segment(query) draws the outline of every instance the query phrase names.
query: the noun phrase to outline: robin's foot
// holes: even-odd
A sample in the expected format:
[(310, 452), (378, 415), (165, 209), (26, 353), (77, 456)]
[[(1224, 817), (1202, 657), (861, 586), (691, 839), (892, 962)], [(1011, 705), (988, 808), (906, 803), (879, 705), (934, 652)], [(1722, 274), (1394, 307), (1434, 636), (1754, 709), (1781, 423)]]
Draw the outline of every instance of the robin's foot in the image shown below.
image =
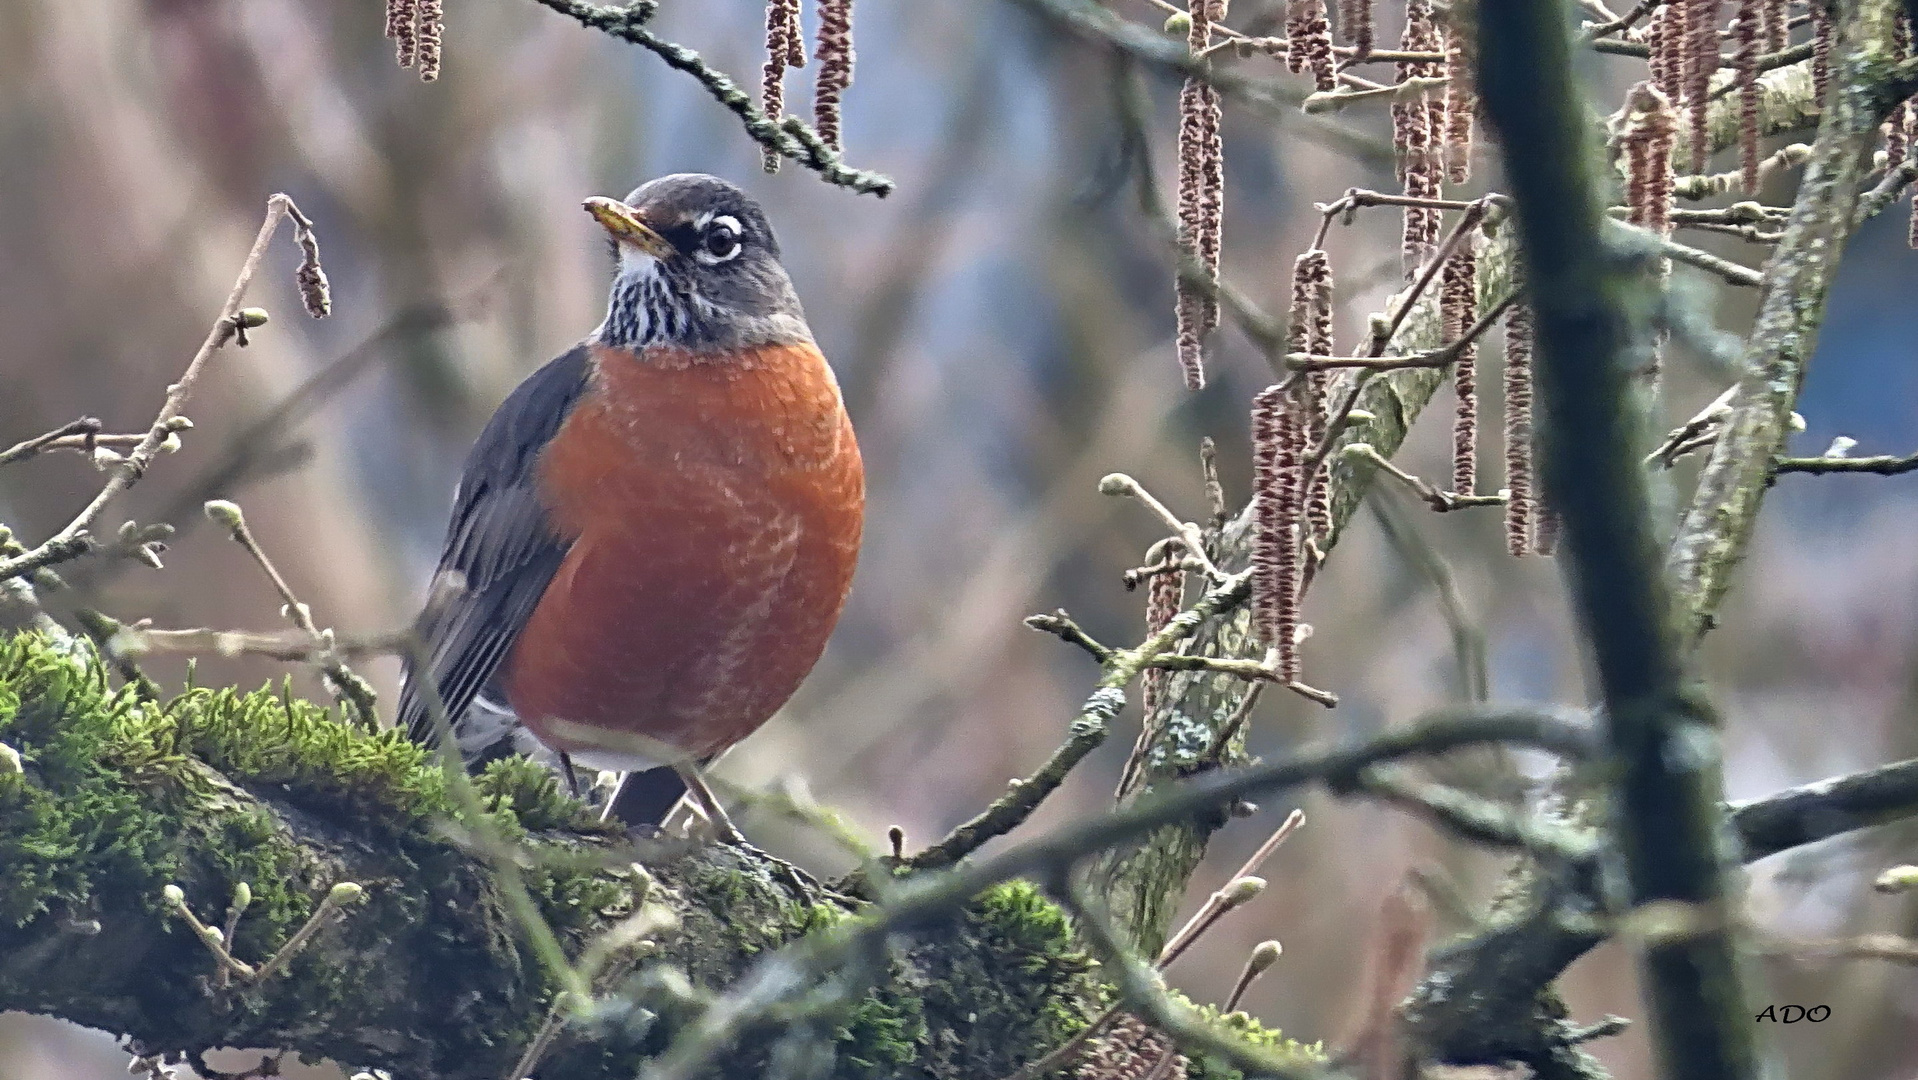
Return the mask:
[(711, 827), (713, 837), (721, 842), (736, 846), (746, 846), (743, 834), (739, 831), (704, 780), (701, 772), (695, 765), (687, 764), (675, 769), (686, 785), (687, 792)]
[(809, 903), (818, 903), (823, 897), (823, 886), (814, 878), (796, 866), (778, 858), (749, 843), (724, 810), (696, 767), (688, 765), (676, 769), (686, 784), (689, 796), (710, 827), (713, 839), (751, 854), (771, 865), (775, 876), (781, 879)]

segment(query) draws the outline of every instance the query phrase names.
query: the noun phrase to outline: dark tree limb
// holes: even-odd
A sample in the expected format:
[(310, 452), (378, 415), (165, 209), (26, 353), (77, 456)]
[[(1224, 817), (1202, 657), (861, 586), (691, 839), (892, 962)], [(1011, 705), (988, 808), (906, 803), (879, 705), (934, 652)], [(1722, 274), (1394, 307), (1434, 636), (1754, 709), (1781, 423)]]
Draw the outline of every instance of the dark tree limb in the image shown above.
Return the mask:
[(1647, 942), (1642, 959), (1661, 1074), (1673, 1080), (1748, 1080), (1756, 1075), (1755, 1046), (1727, 917), (1730, 895), (1719, 850), (1718, 745), (1715, 717), (1683, 669), (1636, 439), (1632, 380), (1649, 355), (1652, 290), (1620, 254), (1607, 231), (1594, 142), (1583, 95), (1573, 78), (1566, 4), (1550, 0), (1480, 0), (1480, 87), (1489, 122), (1497, 129), (1515, 209), (1538, 337), (1537, 375), (1545, 418), (1542, 472), (1550, 501), (1562, 516), (1574, 602), (1594, 658), (1612, 752), (1611, 823), (1624, 859), (1631, 904), (1681, 903), (1701, 914), (1697, 930)]
[(1753, 861), (1803, 845), (1864, 828), (1912, 817), (1918, 810), (1918, 761), (1905, 761), (1858, 773), (1826, 779), (1747, 802), (1734, 804), (1729, 808), (1730, 823), (1741, 844), (1745, 861)]

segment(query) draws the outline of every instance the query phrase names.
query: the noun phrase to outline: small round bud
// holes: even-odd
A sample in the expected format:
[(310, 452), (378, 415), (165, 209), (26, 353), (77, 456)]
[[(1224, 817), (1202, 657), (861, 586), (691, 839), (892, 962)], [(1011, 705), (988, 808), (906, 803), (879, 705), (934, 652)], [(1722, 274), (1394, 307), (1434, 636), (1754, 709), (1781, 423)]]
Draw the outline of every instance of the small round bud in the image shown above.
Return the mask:
[(590, 1010), (594, 1004), (592, 998), (588, 995), (568, 990), (564, 990), (557, 993), (553, 1000), (553, 1007), (555, 1011), (568, 1013), (580, 1013)]
[(252, 902), (252, 891), (248, 882), (242, 881), (235, 884), (233, 892), (231, 906), (232, 910), (236, 912), (244, 911)]
[(177, 432), (191, 430), (194, 426), (193, 422), (185, 415), (171, 417), (164, 426), (168, 432)]
[(225, 945), (225, 936), (222, 930), (216, 927), (207, 927), (206, 932), (207, 936), (215, 943)]
[(0, 742), (0, 775), (20, 774), (24, 772), (22, 757), (16, 749), (9, 745)]
[(161, 556), (166, 549), (166, 545), (156, 542), (138, 545), (130, 550), (130, 557), (155, 570), (165, 569)]
[(204, 504), (203, 511), (209, 520), (230, 530), (236, 531), (244, 527), (244, 518), (241, 509), (236, 503), (226, 500), (210, 500)]
[(162, 895), (167, 904), (176, 908), (183, 908), (185, 904), (184, 891), (176, 884), (169, 883), (163, 888)]
[(1248, 876), (1234, 879), (1220, 890), (1221, 899), (1229, 907), (1235, 907), (1245, 903), (1259, 895), (1264, 889), (1267, 883), (1262, 877)]
[(1174, 12), (1166, 18), (1164, 25), (1164, 31), (1169, 35), (1180, 37), (1185, 37), (1189, 35), (1191, 30), (1191, 18), (1188, 12)]
[(363, 898), (364, 890), (362, 886), (354, 882), (344, 881), (334, 885), (329, 892), (327, 899), (336, 905), (343, 906), (359, 902)]
[(1349, 422), (1354, 424), (1363, 423), (1370, 423), (1376, 419), (1375, 414), (1368, 410), (1354, 408), (1348, 412), (1348, 416)]
[(236, 320), (239, 326), (246, 329), (255, 329), (266, 325), (269, 321), (269, 314), (266, 309), (257, 307), (249, 307), (241, 310), (237, 315)]
[(124, 460), (124, 456), (107, 446), (96, 446), (91, 453), (91, 461), (95, 468), (103, 471), (113, 468)]
[(183, 448), (183, 444), (177, 433), (169, 432), (162, 439), (157, 447), (159, 452), (171, 454), (179, 452)]
[(1130, 488), (1129, 478), (1123, 474), (1113, 473), (1105, 476), (1099, 481), (1098, 489), (1101, 494), (1115, 496), (1127, 494)]
[(1918, 888), (1918, 865), (1901, 865), (1887, 869), (1874, 881), (1873, 888), (1877, 891), (1887, 893), (1903, 892)]
[(1254, 974), (1260, 973), (1272, 966), (1280, 957), (1282, 953), (1281, 943), (1275, 940), (1267, 940), (1258, 944), (1252, 951), (1248, 960), (1247, 967)]

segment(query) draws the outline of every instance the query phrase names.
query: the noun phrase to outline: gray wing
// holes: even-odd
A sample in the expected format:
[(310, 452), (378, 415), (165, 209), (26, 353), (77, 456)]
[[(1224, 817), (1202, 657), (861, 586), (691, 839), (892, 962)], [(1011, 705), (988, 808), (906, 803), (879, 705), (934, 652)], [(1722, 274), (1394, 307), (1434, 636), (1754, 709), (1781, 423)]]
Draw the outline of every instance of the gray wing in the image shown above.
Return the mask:
[[(466, 588), (422, 615), (418, 628), (428, 671), (467, 762), (493, 757), (512, 749), (515, 727), (496, 711), (477, 707), (474, 699), (485, 693), (567, 553), (570, 543), (552, 532), (536, 486), (539, 455), (560, 428), (586, 388), (591, 366), (584, 344), (546, 364), (516, 388), (491, 418), (470, 452), (458, 488), (438, 573), (458, 572)], [(419, 673), (408, 664), (398, 720), (413, 739), (429, 746), (437, 745), (438, 736)]]

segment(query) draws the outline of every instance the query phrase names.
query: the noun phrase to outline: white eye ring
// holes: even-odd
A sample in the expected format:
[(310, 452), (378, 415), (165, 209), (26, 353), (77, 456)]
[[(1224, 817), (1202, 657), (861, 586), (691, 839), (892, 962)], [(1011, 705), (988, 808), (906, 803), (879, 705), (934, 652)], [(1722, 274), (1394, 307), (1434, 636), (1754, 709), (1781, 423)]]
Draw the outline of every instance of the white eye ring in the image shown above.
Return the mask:
[[(729, 261), (737, 257), (743, 247), (742, 241), (743, 231), (739, 221), (731, 216), (722, 215), (713, 218), (700, 232), (698, 244), (693, 253), (696, 260), (705, 265), (715, 265)], [(722, 253), (714, 252), (709, 245), (711, 240), (718, 237), (722, 232), (732, 240), (731, 246)]]

